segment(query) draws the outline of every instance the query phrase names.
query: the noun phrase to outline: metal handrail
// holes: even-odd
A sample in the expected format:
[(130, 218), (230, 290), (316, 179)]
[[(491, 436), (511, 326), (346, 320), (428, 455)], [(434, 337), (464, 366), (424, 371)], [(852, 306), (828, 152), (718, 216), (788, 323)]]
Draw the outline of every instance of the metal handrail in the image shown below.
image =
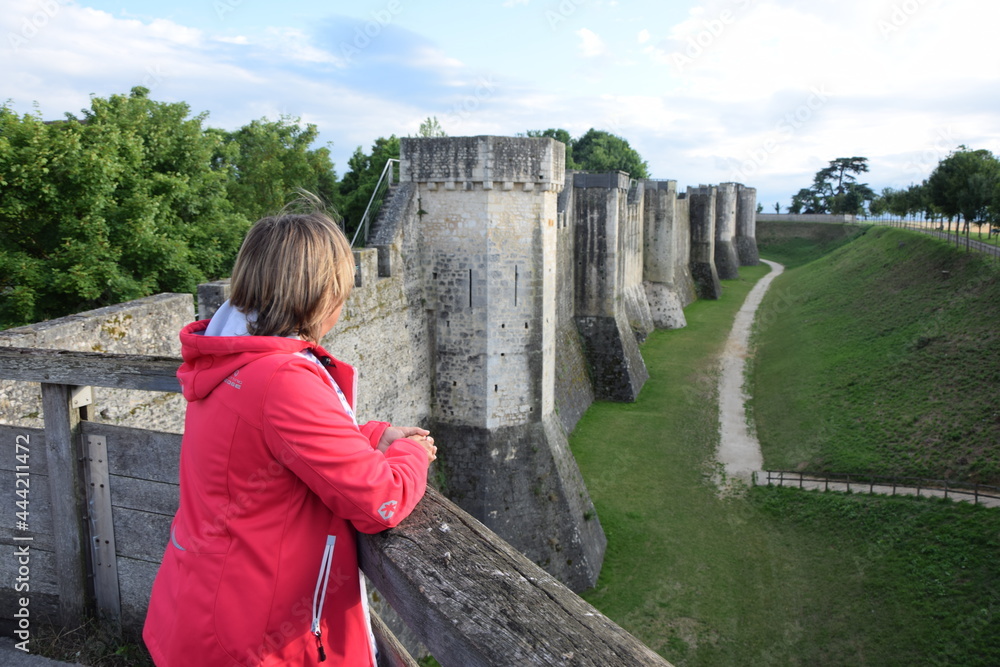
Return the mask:
[(394, 176), (394, 165), (398, 164), (400, 160), (391, 158), (387, 160), (379, 179), (374, 189), (362, 218), (351, 241), (351, 247), (354, 248), (359, 236), (364, 228), (365, 232), (362, 240), (367, 243), (367, 230), (371, 220), (377, 213), (380, 208), (385, 192), (393, 182)]

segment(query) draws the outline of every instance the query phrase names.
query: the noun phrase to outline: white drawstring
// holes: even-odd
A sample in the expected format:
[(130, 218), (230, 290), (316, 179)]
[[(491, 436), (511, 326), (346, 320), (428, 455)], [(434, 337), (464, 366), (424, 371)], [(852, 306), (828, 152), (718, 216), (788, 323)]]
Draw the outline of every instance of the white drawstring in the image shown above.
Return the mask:
[(320, 619), (325, 600), (333, 558), (336, 536), (328, 535), (314, 594), (313, 603), (313, 611), (311, 631), (316, 636), (320, 662), (325, 661), (325, 652), (322, 647), (320, 624)]

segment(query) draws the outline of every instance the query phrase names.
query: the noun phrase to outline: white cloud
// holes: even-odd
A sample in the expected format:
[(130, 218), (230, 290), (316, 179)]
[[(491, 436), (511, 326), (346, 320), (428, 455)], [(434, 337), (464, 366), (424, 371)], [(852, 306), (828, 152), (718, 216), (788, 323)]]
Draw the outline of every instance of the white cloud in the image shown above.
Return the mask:
[(648, 29), (643, 29), (638, 33), (637, 40), (639, 44), (643, 44), (647, 43), (651, 39), (651, 35)]
[(591, 58), (601, 56), (608, 53), (607, 47), (601, 37), (592, 31), (586, 28), (582, 28), (574, 33), (580, 37), (579, 49), (582, 56), (586, 58)]

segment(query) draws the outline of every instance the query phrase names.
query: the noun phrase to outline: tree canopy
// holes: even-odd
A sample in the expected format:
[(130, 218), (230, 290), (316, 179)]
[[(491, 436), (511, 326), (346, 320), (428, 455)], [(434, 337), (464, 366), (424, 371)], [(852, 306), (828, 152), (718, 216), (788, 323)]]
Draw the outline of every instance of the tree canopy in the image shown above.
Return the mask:
[(997, 220), (1000, 216), (1000, 161), (986, 149), (972, 150), (963, 145), (940, 162), (925, 183), (929, 198), (942, 213), (950, 218), (960, 216), (968, 222), (981, 225), (988, 220)]
[(191, 115), (188, 105), (149, 100), (147, 88), (135, 87), (130, 94), (93, 99), (79, 117), (67, 113), (64, 121), (44, 122), (38, 113), (17, 115), (5, 104), (0, 112), (0, 328), (47, 319), (165, 291), (193, 293), (198, 283), (228, 275), (249, 222), (279, 209), (297, 187), (331, 198), (337, 194), (328, 149), (309, 149), (317, 130), (284, 117), (277, 122), (256, 121), (232, 133), (205, 127), (206, 114)]
[(789, 211), (794, 214), (803, 213), (856, 214), (864, 213), (866, 203), (874, 199), (875, 194), (868, 184), (857, 182), (857, 176), (868, 171), (867, 157), (846, 157), (831, 160), (827, 166), (816, 173), (811, 187), (802, 189), (793, 196)]
[(5, 191), (0, 201), (0, 290), (0, 317), (6, 323), (22, 323), (143, 296), (156, 291), (193, 291), (198, 283), (227, 270), (248, 223), (236, 213), (226, 197), (227, 167), (216, 168), (212, 160), (220, 145), (219, 138), (202, 130), (203, 116), (190, 117), (187, 104), (153, 102), (143, 88), (134, 88), (129, 96), (115, 95), (107, 99), (95, 98), (81, 119), (70, 115), (63, 121), (47, 123), (30, 114), (19, 117), (5, 107), (0, 110), (0, 183)]
[(546, 130), (528, 130), (527, 137), (551, 137), (566, 144), (566, 168), (593, 172), (626, 171), (634, 178), (640, 179), (649, 178), (648, 164), (629, 144), (627, 140), (607, 132), (592, 128), (579, 138), (573, 140), (567, 130), (550, 128)]
[(329, 204), (336, 206), (339, 202), (339, 189), (328, 147), (311, 148), (318, 135), (318, 128), (312, 123), (301, 128), (299, 118), (283, 116), (274, 122), (265, 119), (255, 120), (233, 132), (219, 132), (224, 143), (216, 155), (218, 164), (231, 167), (231, 177), (227, 183), (228, 197), (237, 211), (250, 220), (278, 211), (293, 197), (297, 189), (304, 189), (316, 195)]

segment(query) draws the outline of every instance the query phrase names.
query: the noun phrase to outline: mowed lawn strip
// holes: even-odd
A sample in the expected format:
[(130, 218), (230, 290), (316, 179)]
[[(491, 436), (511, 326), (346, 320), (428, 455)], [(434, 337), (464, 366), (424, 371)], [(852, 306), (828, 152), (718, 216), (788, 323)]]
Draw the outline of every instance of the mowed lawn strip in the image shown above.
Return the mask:
[(747, 292), (768, 268), (741, 269), (742, 280), (725, 282), (724, 297), (717, 302), (698, 301), (686, 309), (688, 328), (654, 333), (641, 347), (651, 376), (635, 404), (595, 403), (569, 439), (610, 542), (599, 584), (583, 597), (676, 665), (1000, 664), (995, 614), (999, 607), (996, 556), (1000, 547), (1000, 513), (980, 508), (957, 508), (963, 517), (956, 522), (955, 506), (927, 501), (813, 494), (784, 489), (753, 488), (746, 496), (720, 499), (709, 480), (713, 452), (718, 440), (716, 389), (717, 355)]

